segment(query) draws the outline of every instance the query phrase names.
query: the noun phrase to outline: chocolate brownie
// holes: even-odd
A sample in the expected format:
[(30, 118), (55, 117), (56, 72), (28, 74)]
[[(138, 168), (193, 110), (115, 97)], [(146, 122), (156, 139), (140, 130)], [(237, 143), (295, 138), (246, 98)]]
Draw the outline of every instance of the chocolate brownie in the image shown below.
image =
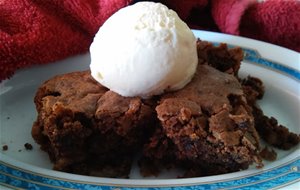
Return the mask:
[(277, 157), (277, 154), (274, 149), (270, 148), (270, 150), (266, 145), (265, 148), (262, 149), (260, 153), (260, 156), (264, 159), (270, 161), (275, 161)]
[(228, 49), (227, 44), (223, 43), (222, 43), (218, 46), (214, 46), (212, 43), (204, 41), (198, 40), (197, 43), (197, 53), (198, 51), (199, 64), (207, 64), (223, 72), (225, 72), (229, 74), (234, 74), (236, 77), (240, 68), (241, 62), (243, 59), (243, 52), (241, 48), (237, 47), (232, 48)]
[(93, 79), (88, 71), (71, 73), (57, 76), (45, 82), (38, 90), (34, 100), (37, 107), (38, 117), (32, 128), (32, 135), (38, 144), (40, 144), (42, 149), (48, 152), (56, 170), (89, 175), (96, 175), (110, 177), (127, 177), (131, 167), (131, 163), (134, 155), (143, 143), (146, 138), (147, 130), (155, 120), (153, 110), (149, 104), (145, 104), (140, 98), (125, 98), (109, 90), (102, 86)]
[[(164, 162), (173, 157), (173, 162), (182, 164), (189, 169), (197, 170), (197, 175), (210, 175), (231, 172), (245, 169), (254, 162), (259, 166), (262, 164), (259, 155), (259, 138), (254, 126), (254, 120), (251, 107), (248, 105), (240, 83), (234, 76), (220, 71), (208, 65), (198, 65), (197, 71), (191, 82), (182, 89), (175, 92), (164, 94), (156, 108), (157, 116), (161, 122), (161, 130), (160, 139), (152, 138), (149, 144), (145, 145), (144, 156), (148, 163), (152, 160), (156, 163), (158, 158)], [(166, 155), (161, 156), (161, 149), (164, 149)], [(153, 142), (154, 139), (162, 142)]]
[(142, 152), (139, 164), (142, 175), (158, 175), (161, 169), (174, 167), (183, 169), (185, 173), (182, 177), (204, 176), (232, 172), (248, 168), (250, 164), (254, 163), (259, 167), (263, 166), (260, 152), (259, 135), (270, 145), (284, 149), (289, 149), (299, 143), (299, 136), (288, 131), (286, 127), (279, 125), (275, 119), (266, 117), (256, 102), (264, 96), (264, 85), (258, 78), (250, 77), (240, 80), (238, 73), (243, 55), (241, 48), (228, 49), (225, 43), (215, 47), (210, 43), (198, 40), (197, 45), (199, 61), (197, 71), (191, 82), (183, 88), (177, 91), (167, 93), (147, 99), (123, 97), (102, 86), (92, 78), (89, 71), (75, 72), (57, 76), (47, 81), (41, 85), (37, 92), (34, 100), (38, 115), (32, 129), (32, 136), (44, 151), (48, 152), (56, 170), (80, 174), (110, 177), (128, 177), (134, 157)]
[(255, 121), (255, 127), (261, 138), (270, 145), (280, 149), (287, 150), (299, 144), (300, 140), (300, 136), (296, 134), (289, 131), (288, 128), (282, 125), (278, 124), (278, 121), (273, 117), (269, 117), (265, 115), (263, 111), (255, 101), (263, 98), (264, 92), (264, 87), (262, 82), (260, 79), (253, 77), (249, 76), (241, 81), (242, 86), (247, 98), (248, 103), (252, 106), (252, 111)]
[(156, 131), (149, 141), (144, 147), (143, 156), (140, 162), (141, 172), (145, 175), (155, 175), (159, 172), (161, 168), (180, 167), (187, 171), (183, 177), (205, 176), (216, 174), (226, 173), (248, 168), (249, 164), (256, 163), (257, 167), (263, 167), (261, 159), (267, 156), (261, 157), (259, 142), (259, 135), (268, 143), (278, 148), (289, 149), (299, 143), (299, 136), (290, 132), (286, 127), (277, 124), (277, 121), (273, 118), (266, 117), (257, 104), (257, 100), (262, 98), (264, 94), (264, 86), (261, 80), (257, 78), (249, 76), (245, 79), (240, 79), (238, 73), (243, 56), (243, 51), (239, 48), (228, 49), (226, 44), (221, 44), (215, 47), (211, 43), (199, 40), (197, 44), (199, 63), (196, 74), (191, 82), (185, 87), (179, 91), (162, 95), (161, 100), (156, 108), (157, 116), (161, 122), (161, 126)]

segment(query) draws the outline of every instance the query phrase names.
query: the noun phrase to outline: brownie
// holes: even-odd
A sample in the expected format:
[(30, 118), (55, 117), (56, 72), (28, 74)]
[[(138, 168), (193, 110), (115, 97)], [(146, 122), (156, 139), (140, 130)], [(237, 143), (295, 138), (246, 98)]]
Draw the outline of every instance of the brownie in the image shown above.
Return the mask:
[(36, 142), (41, 145), (42, 149), (48, 152), (51, 159), (54, 164), (54, 169), (67, 172), (91, 175), (96, 175), (110, 177), (128, 177), (130, 170), (132, 161), (135, 154), (142, 144), (147, 135), (147, 130), (152, 124), (155, 116), (150, 104), (146, 104), (139, 98), (125, 98), (103, 87), (92, 78), (89, 71), (71, 73), (57, 76), (45, 82), (38, 90), (34, 100), (37, 109), (38, 115), (37, 119), (32, 128), (32, 135)]
[(34, 100), (38, 115), (32, 127), (32, 136), (44, 151), (48, 152), (50, 159), (54, 164), (53, 169), (73, 173), (96, 176), (125, 178), (129, 175), (133, 160), (138, 159), (141, 173), (146, 176), (151, 175), (158, 175), (162, 169), (179, 168), (185, 172), (180, 177), (193, 177), (227, 173), (247, 169), (253, 162), (258, 168), (263, 166), (261, 157), (269, 159), (276, 159), (276, 154), (265, 149), (262, 152), (259, 141), (262, 137), (269, 145), (284, 149), (289, 149), (299, 143), (299, 136), (291, 132), (285, 127), (277, 123), (276, 119), (265, 115), (258, 105), (257, 100), (263, 98), (265, 89), (261, 80), (250, 76), (244, 79), (239, 78), (238, 73), (243, 57), (243, 51), (239, 48), (228, 49), (226, 43), (215, 46), (207, 42), (198, 40), (197, 45), (199, 63), (192, 81), (180, 90), (145, 99), (137, 97), (123, 97), (101, 85), (92, 78), (89, 71), (75, 72), (56, 76), (43, 83), (38, 89)]
[(259, 143), (260, 137), (270, 145), (286, 150), (299, 144), (299, 135), (292, 133), (284, 126), (278, 124), (275, 118), (266, 116), (258, 105), (257, 100), (262, 99), (265, 91), (263, 83), (260, 79), (250, 76), (244, 79), (239, 78), (238, 73), (243, 56), (243, 51), (239, 48), (234, 48), (228, 49), (227, 45), (222, 43), (218, 46), (214, 46), (208, 42), (198, 40), (197, 45), (199, 63), (196, 74), (191, 82), (185, 87), (178, 91), (162, 95), (159, 103), (156, 108), (157, 116), (162, 123), (144, 147), (143, 156), (139, 163), (141, 168), (141, 172), (146, 176), (151, 175), (157, 175), (162, 168), (181, 167), (186, 173), (181, 177), (190, 177), (203, 176), (226, 173), (240, 170), (248, 168), (250, 164), (255, 163), (257, 167), (263, 167), (262, 159), (272, 160), (276, 159), (276, 152), (267, 152), (266, 149), (261, 150)]
[(260, 79), (253, 77), (249, 76), (241, 81), (242, 86), (247, 98), (248, 103), (252, 106), (252, 112), (254, 117), (255, 123), (255, 127), (261, 138), (263, 140), (270, 145), (280, 149), (287, 150), (299, 144), (300, 140), (300, 136), (296, 134), (289, 131), (288, 128), (278, 123), (277, 119), (273, 117), (266, 116), (263, 111), (260, 107), (255, 101), (263, 98), (264, 92), (264, 87), (262, 82)]
[[(262, 164), (259, 156), (259, 138), (254, 126), (254, 121), (251, 108), (247, 103), (242, 87), (237, 78), (232, 75), (222, 72), (208, 65), (198, 65), (196, 73), (192, 80), (187, 86), (180, 90), (162, 95), (160, 102), (156, 108), (157, 116), (161, 122), (161, 132), (159, 142), (154, 141), (155, 137), (152, 137), (150, 143), (145, 146), (144, 156), (147, 162), (160, 160), (163, 162), (170, 162), (170, 158), (174, 158), (171, 162), (182, 164), (188, 171), (189, 169), (198, 170), (196, 175), (208, 175), (232, 172), (248, 168), (249, 165), (255, 162), (259, 167)], [(161, 149), (164, 149), (165, 155), (161, 156)], [(168, 155), (171, 151), (172, 155)]]
[(204, 41), (198, 40), (197, 43), (197, 49), (199, 61), (199, 64), (207, 64), (223, 72), (225, 72), (229, 74), (233, 74), (237, 77), (239, 69), (240, 68), (241, 62), (243, 59), (243, 52), (241, 48), (237, 47), (232, 48), (228, 49), (227, 44), (223, 43), (222, 43), (218, 46), (214, 46), (212, 43)]
[(258, 132), (263, 140), (268, 143), (268, 144), (280, 149), (287, 150), (288, 150), (300, 143), (300, 136), (296, 134), (289, 131), (288, 128), (280, 124), (278, 124), (278, 121), (273, 117), (269, 117), (265, 115), (264, 114), (260, 107), (256, 106), (254, 106), (253, 111), (255, 119), (255, 125)]
[(277, 157), (277, 153), (271, 148), (269, 149), (267, 146), (261, 150), (260, 155), (263, 159), (270, 161), (275, 161)]

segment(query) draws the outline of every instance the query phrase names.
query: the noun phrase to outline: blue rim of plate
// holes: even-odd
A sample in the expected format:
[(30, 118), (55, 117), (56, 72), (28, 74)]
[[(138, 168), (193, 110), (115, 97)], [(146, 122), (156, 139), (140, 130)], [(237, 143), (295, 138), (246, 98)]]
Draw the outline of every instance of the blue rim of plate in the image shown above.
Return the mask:
[[(256, 173), (252, 175), (242, 176), (238, 178), (223, 180), (219, 180), (215, 182), (190, 184), (180, 186), (152, 187), (146, 186), (123, 187), (106, 184), (88, 183), (77, 181), (73, 181), (65, 179), (55, 178), (45, 175), (43, 175), (19, 168), (2, 161), (0, 161), (0, 185), (10, 188), (27, 189), (87, 189), (110, 190), (183, 190), (206, 189), (260, 189), (279, 188), (293, 183), (300, 182), (300, 156), (298, 156), (293, 159), (283, 164), (264, 171)], [(300, 81), (300, 71), (294, 69), (264, 58), (255, 50), (247, 48), (242, 48), (245, 54), (244, 59), (247, 63), (251, 63), (262, 66), (285, 75), (297, 81)], [(236, 47), (233, 45), (227, 45), (230, 47)], [(217, 45), (218, 43), (213, 43)]]
[[(248, 48), (242, 47), (242, 48), (244, 52), (244, 61), (245, 61), (265, 67), (271, 70), (273, 70), (292, 78), (298, 80), (296, 81), (300, 81), (300, 71), (298, 71), (290, 67), (282, 65), (282, 64), (276, 62), (262, 57), (257, 50), (250, 49)], [(231, 45), (227, 45), (230, 47), (235, 47), (237, 46)], [(221, 44), (219, 43), (212, 43), (215, 45)], [(294, 64), (297, 65), (297, 63)]]
[(30, 189), (80, 189), (115, 190), (186, 190), (203, 189), (207, 190), (220, 189), (264, 189), (284, 187), (285, 186), (300, 181), (300, 157), (296, 157), (290, 161), (270, 169), (259, 172), (253, 175), (244, 176), (228, 180), (219, 180), (215, 182), (211, 182), (205, 183), (205, 182), (172, 187), (167, 186), (163, 187), (152, 187), (139, 185), (135, 187), (131, 186), (121, 187), (117, 185), (107, 184), (87, 183), (51, 177), (24, 170), (3, 162), (0, 162), (0, 185), (13, 188)]

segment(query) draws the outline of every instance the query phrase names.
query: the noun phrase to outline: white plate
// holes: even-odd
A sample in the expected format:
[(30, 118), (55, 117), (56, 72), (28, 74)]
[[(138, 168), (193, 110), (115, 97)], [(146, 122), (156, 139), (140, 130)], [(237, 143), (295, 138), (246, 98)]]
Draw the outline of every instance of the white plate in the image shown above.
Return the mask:
[[(259, 188), (280, 188), (293, 184), (296, 188), (300, 183), (300, 151), (298, 146), (288, 151), (278, 151), (278, 159), (273, 162), (265, 162), (265, 167), (259, 170), (254, 167), (244, 171), (207, 177), (180, 179), (172, 178), (172, 173), (168, 172), (156, 178), (141, 178), (135, 168), (132, 172), (131, 179), (115, 179), (84, 176), (55, 171), (51, 170), (52, 165), (49, 160), (48, 155), (40, 150), (38, 145), (34, 142), (30, 134), (32, 125), (37, 116), (33, 102), (33, 98), (37, 88), (42, 82), (57, 74), (80, 70), (88, 69), (90, 59), (89, 54), (85, 54), (54, 63), (41, 66), (37, 66), (18, 71), (12, 78), (1, 83), (0, 95), (1, 127), (0, 143), (1, 147), (0, 156), (0, 184), (6, 187), (31, 189), (36, 188), (50, 189), (61, 188), (121, 190), (137, 190), (142, 188), (146, 190), (163, 189), (181, 190), (196, 189), (211, 189), (220, 188), (225, 189), (242, 188), (246, 189)], [(266, 87), (266, 94), (260, 104), (267, 115), (276, 117), (282, 125), (286, 125), (291, 131), (300, 134), (300, 57), (299, 53), (273, 45), (249, 39), (216, 33), (200, 31), (194, 31), (195, 35), (202, 39), (214, 42), (225, 42), (234, 46), (241, 46), (245, 51), (245, 59), (240, 71), (240, 76), (251, 75), (262, 79)], [(25, 150), (24, 146), (26, 142), (33, 144), (33, 151)], [(8, 151), (2, 151), (2, 145), (8, 145)]]

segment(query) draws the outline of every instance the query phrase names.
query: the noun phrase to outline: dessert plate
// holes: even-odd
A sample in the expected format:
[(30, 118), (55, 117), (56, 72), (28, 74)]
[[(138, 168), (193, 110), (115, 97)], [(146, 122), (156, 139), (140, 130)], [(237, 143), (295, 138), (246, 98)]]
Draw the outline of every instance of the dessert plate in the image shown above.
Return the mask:
[[(0, 187), (28, 189), (91, 189), (114, 190), (153, 190), (157, 189), (168, 190), (213, 189), (264, 189), (273, 188), (278, 189), (284, 187), (296, 188), (300, 186), (300, 145), (288, 151), (276, 150), (278, 155), (277, 160), (273, 162), (264, 162), (266, 166), (260, 169), (252, 167), (244, 171), (206, 177), (178, 179), (176, 171), (167, 171), (157, 177), (149, 178), (142, 178), (139, 174), (137, 167), (133, 168), (129, 179), (117, 179), (85, 176), (66, 173), (53, 170), (47, 154), (40, 150), (38, 145), (34, 142), (30, 134), (32, 125), (37, 115), (34, 107), (33, 98), (39, 85), (46, 80), (55, 75), (72, 71), (88, 69), (90, 60), (89, 54), (85, 54), (54, 63), (41, 66), (36, 66), (18, 71), (11, 79), (3, 81), (0, 85), (0, 110), (1, 114), (0, 123)], [(300, 134), (300, 54), (281, 47), (258, 41), (240, 37), (216, 33), (194, 30), (195, 35), (201, 39), (217, 43), (224, 42), (232, 46), (239, 46), (244, 49), (245, 57), (240, 72), (241, 78), (249, 75), (261, 78), (266, 86), (265, 98), (259, 102), (267, 116), (275, 116), (281, 124), (286, 126), (293, 132)], [(23, 146), (26, 142), (33, 146), (33, 150), (28, 150)]]

